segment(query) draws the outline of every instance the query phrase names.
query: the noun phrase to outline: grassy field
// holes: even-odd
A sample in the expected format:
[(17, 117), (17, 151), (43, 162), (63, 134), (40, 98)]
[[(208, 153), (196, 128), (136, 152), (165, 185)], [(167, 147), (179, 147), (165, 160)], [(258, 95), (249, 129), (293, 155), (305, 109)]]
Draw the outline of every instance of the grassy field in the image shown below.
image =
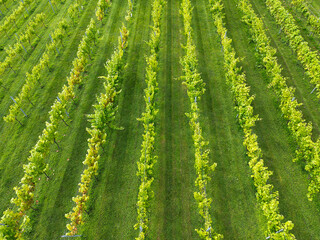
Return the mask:
[(312, 2), (311, 0), (310, 9), (312, 10), (313, 14), (316, 14), (314, 15), (319, 16), (320, 14), (319, 15), (320, 3), (318, 1), (314, 0)]
[[(198, 69), (206, 85), (206, 91), (199, 103), (201, 114), (200, 120), (205, 139), (209, 141), (210, 161), (218, 164), (208, 188), (208, 196), (213, 199), (210, 210), (215, 231), (224, 235), (224, 239), (231, 240), (265, 239), (265, 220), (259, 208), (243, 141), (243, 133), (238, 124), (230, 87), (226, 84), (221, 44), (210, 12), (208, 0), (190, 0), (193, 6), (192, 27), (199, 65)], [(156, 120), (156, 150), (157, 160), (153, 185), (154, 197), (151, 206), (150, 223), (148, 237), (152, 239), (199, 239), (194, 229), (201, 227), (202, 223), (193, 194), (196, 190), (195, 184), (194, 153), (192, 135), (186, 114), (190, 109), (186, 88), (182, 84), (180, 58), (186, 53), (181, 46), (186, 40), (183, 34), (183, 20), (179, 12), (181, 1), (166, 0), (161, 26), (158, 81), (159, 89), (156, 99), (159, 110)], [(136, 175), (142, 140), (143, 126), (137, 119), (145, 109), (144, 98), (146, 58), (149, 48), (147, 44), (150, 34), (152, 0), (134, 0), (133, 17), (127, 27), (130, 33), (128, 44), (124, 57), (125, 68), (120, 73), (121, 92), (116, 122), (123, 130), (108, 130), (108, 137), (99, 161), (99, 174), (91, 186), (88, 213), (82, 231), (86, 239), (134, 239), (139, 233), (132, 227), (136, 222), (137, 210), (136, 206), (139, 182)], [(68, 0), (55, 6), (55, 15), (47, 1), (38, 0), (32, 3), (29, 10), (30, 15), (25, 14), (18, 19), (17, 26), (11, 29), (9, 38), (0, 32), (0, 62), (4, 61), (6, 54), (3, 49), (16, 42), (14, 34), (22, 34), (29, 21), (38, 13), (45, 12), (47, 28), (40, 27), (36, 30), (40, 37), (33, 40), (33, 47), (27, 47), (26, 61), (19, 61), (15, 67), (16, 73), (6, 71), (0, 78), (7, 89), (0, 88), (0, 212), (12, 206), (9, 201), (14, 195), (13, 187), (17, 186), (23, 174), (23, 166), (45, 125), (50, 107), (66, 82), (81, 39), (91, 18), (95, 18), (95, 11), (98, 0), (88, 0), (80, 14), (76, 25), (71, 27), (58, 56), (53, 56), (50, 62), (50, 70), (41, 75), (41, 86), (35, 87), (31, 99), (35, 106), (26, 103), (22, 107), (29, 117), (18, 116), (24, 126), (17, 123), (10, 124), (2, 121), (12, 103), (10, 96), (17, 96), (25, 81), (25, 75), (37, 63), (50, 40), (49, 35), (62, 17), (68, 17), (67, 10), (74, 1)], [(92, 105), (96, 103), (96, 97), (103, 89), (102, 82), (98, 77), (106, 74), (105, 64), (112, 54), (117, 44), (120, 27), (124, 21), (128, 5), (127, 1), (113, 0), (111, 6), (102, 22), (98, 22), (99, 40), (85, 75), (83, 83), (77, 88), (75, 101), (69, 108), (68, 127), (61, 123), (58, 132), (59, 151), (55, 143), (51, 146), (48, 158), (50, 181), (43, 175), (36, 186), (34, 210), (29, 211), (32, 227), (26, 239), (59, 239), (66, 231), (67, 219), (63, 216), (75, 206), (71, 199), (76, 195), (86, 153), (88, 134), (85, 129), (90, 126), (86, 116), (94, 111)], [(261, 119), (254, 129), (261, 147), (265, 164), (274, 173), (270, 181), (279, 192), (280, 212), (295, 224), (293, 232), (298, 240), (320, 239), (320, 197), (311, 202), (307, 201), (308, 175), (301, 164), (292, 162), (297, 146), (278, 107), (280, 103), (273, 91), (268, 88), (268, 79), (259, 59), (255, 54), (255, 46), (250, 40), (248, 26), (240, 20), (243, 16), (235, 0), (223, 0), (226, 17), (226, 26), (247, 78), (254, 100), (254, 111)], [(304, 105), (300, 107), (306, 120), (313, 123), (313, 139), (317, 140), (320, 133), (319, 102), (314, 94), (310, 94), (313, 88), (302, 66), (288, 45), (286, 37), (269, 12), (264, 1), (251, 1), (258, 16), (262, 17), (273, 47), (277, 49), (277, 56), (288, 85), (296, 88), (295, 97)], [(294, 16), (303, 36), (313, 49), (320, 51), (320, 38), (309, 34), (310, 29), (303, 18), (286, 2), (285, 6)], [(0, 26), (18, 5), (19, 1), (8, 0), (8, 10), (1, 6)], [(319, 12), (320, 4), (315, 0), (310, 3), (314, 12)]]

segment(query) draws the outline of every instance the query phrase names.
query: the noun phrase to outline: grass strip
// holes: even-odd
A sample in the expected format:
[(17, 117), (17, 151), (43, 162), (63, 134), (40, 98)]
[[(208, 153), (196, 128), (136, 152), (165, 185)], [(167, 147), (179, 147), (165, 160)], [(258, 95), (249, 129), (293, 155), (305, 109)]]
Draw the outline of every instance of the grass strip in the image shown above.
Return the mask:
[(252, 102), (255, 98), (250, 95), (250, 88), (246, 84), (246, 79), (245, 75), (237, 65), (239, 64), (239, 60), (236, 56), (236, 52), (232, 46), (232, 40), (227, 35), (227, 30), (224, 21), (224, 7), (220, 0), (217, 1), (209, 0), (210, 3), (215, 25), (220, 36), (225, 60), (224, 65), (226, 78), (234, 95), (234, 100), (238, 114), (237, 116), (241, 127), (245, 135), (243, 144), (247, 149), (247, 154), (250, 159), (249, 164), (252, 171), (252, 175), (257, 192), (256, 197), (263, 214), (267, 219), (267, 223), (265, 235), (268, 239), (295, 239), (295, 236), (290, 232), (293, 228), (294, 224), (290, 221), (283, 223), (284, 216), (279, 213), (279, 194), (277, 191), (273, 192), (273, 185), (267, 183), (272, 173), (264, 164), (262, 157), (262, 152), (257, 141), (258, 136), (254, 133), (252, 128), (255, 126), (255, 122), (259, 120), (258, 115), (254, 115), (253, 112)]

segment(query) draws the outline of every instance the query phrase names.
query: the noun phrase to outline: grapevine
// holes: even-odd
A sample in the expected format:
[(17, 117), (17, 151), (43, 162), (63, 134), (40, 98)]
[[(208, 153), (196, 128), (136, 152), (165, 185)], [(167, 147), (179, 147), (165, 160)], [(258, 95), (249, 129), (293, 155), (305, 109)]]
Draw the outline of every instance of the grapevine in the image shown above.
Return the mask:
[(316, 34), (320, 34), (320, 25), (319, 18), (318, 18), (313, 14), (311, 13), (310, 9), (309, 9), (306, 1), (304, 0), (292, 0), (291, 3), (296, 9), (297, 10), (303, 14), (307, 20), (309, 25), (311, 26), (313, 30)]
[(286, 35), (289, 40), (289, 44), (292, 49), (296, 52), (298, 60), (300, 61), (304, 68), (307, 74), (311, 78), (310, 82), (316, 86), (317, 92), (317, 96), (320, 100), (320, 60), (318, 55), (316, 51), (312, 51), (308, 44), (303, 38), (300, 33), (300, 31), (295, 23), (293, 16), (283, 7), (281, 1), (277, 0), (265, 0), (267, 6), (270, 12), (273, 16), (278, 24)]
[(286, 86), (286, 80), (281, 73), (281, 66), (278, 64), (276, 56), (276, 50), (270, 46), (270, 42), (264, 30), (263, 22), (255, 14), (250, 3), (246, 0), (241, 0), (239, 6), (244, 13), (244, 21), (251, 27), (250, 29), (253, 39), (256, 44), (256, 48), (261, 56), (265, 67), (271, 81), (269, 85), (276, 93), (280, 100), (280, 107), (284, 117), (288, 120), (288, 127), (291, 133), (294, 137), (298, 145), (298, 149), (296, 151), (296, 157), (294, 161), (306, 160), (306, 164), (305, 169), (310, 173), (311, 177), (308, 189), (308, 199), (311, 201), (320, 189), (320, 181), (319, 177), (320, 169), (319, 162), (320, 164), (319, 153), (319, 142), (313, 142), (312, 137), (312, 124), (306, 122), (301, 111), (297, 109), (300, 105), (294, 96), (294, 88)]
[[(264, 215), (267, 219), (267, 227), (265, 235), (271, 239), (295, 239), (294, 235), (290, 232), (293, 228), (294, 224), (290, 221), (283, 223), (284, 216), (279, 213), (279, 194), (277, 191), (273, 191), (273, 184), (267, 183), (272, 172), (265, 166), (262, 157), (262, 152), (257, 141), (257, 136), (252, 129), (255, 125), (255, 122), (259, 119), (258, 115), (254, 115), (253, 112), (252, 102), (255, 98), (250, 95), (250, 89), (246, 84), (246, 78), (244, 73), (240, 73), (241, 69), (236, 65), (239, 64), (239, 59), (235, 57), (236, 55), (234, 48), (232, 46), (232, 41), (227, 35), (227, 30), (225, 27), (223, 9), (223, 5), (220, 0), (209, 0), (211, 6), (211, 10), (213, 14), (214, 22), (221, 39), (221, 43), (223, 47), (225, 73), (227, 81), (231, 88), (234, 95), (234, 101), (236, 105), (235, 109), (237, 110), (239, 123), (244, 133), (244, 145), (247, 149), (247, 154), (250, 159), (249, 161), (249, 165), (252, 171), (252, 175), (257, 192), (256, 195), (259, 205)], [(284, 229), (281, 234), (276, 234), (280, 229)]]
[(48, 164), (44, 161), (49, 153), (50, 144), (56, 142), (57, 132), (59, 124), (61, 121), (65, 122), (63, 115), (66, 109), (68, 102), (75, 97), (74, 92), (74, 88), (82, 82), (82, 77), (81, 73), (85, 72), (88, 56), (84, 53), (84, 49), (95, 45), (91, 44), (92, 40), (87, 36), (89, 32), (94, 30), (95, 26), (95, 22), (92, 18), (78, 48), (77, 56), (73, 62), (73, 68), (67, 80), (68, 84), (64, 85), (56, 100), (51, 107), (49, 114), (49, 120), (46, 124), (45, 128), (42, 132), (37, 143), (32, 149), (28, 158), (28, 164), (23, 165), (24, 171), (24, 175), (21, 180), (19, 186), (13, 188), (17, 196), (10, 200), (17, 207), (13, 210), (10, 208), (4, 211), (1, 222), (7, 226), (0, 226), (1, 233), (6, 237), (10, 239), (15, 238), (22, 239), (26, 228), (30, 221), (27, 211), (30, 210), (34, 201), (34, 194), (36, 181), (40, 175), (45, 174), (48, 169)]
[(183, 68), (184, 78), (183, 84), (186, 85), (191, 107), (191, 112), (186, 114), (189, 119), (189, 124), (193, 133), (193, 139), (195, 151), (195, 166), (197, 177), (195, 182), (195, 186), (198, 187), (198, 191), (194, 193), (194, 197), (198, 204), (199, 212), (204, 221), (204, 226), (201, 228), (196, 230), (201, 239), (214, 239), (218, 240), (223, 238), (223, 235), (216, 233), (212, 227), (212, 219), (209, 211), (211, 206), (212, 199), (207, 196), (207, 187), (208, 183), (211, 179), (209, 174), (214, 171), (217, 165), (216, 163), (209, 165), (209, 150), (204, 148), (209, 144), (204, 139), (202, 135), (202, 130), (199, 121), (200, 116), (198, 102), (205, 91), (205, 85), (197, 69), (198, 62), (196, 54), (196, 48), (193, 42), (192, 35), (192, 29), (191, 25), (192, 17), (192, 8), (190, 0), (183, 0), (182, 3), (180, 12), (183, 16), (184, 28), (184, 33), (187, 39), (187, 43), (184, 47), (186, 54), (181, 60), (181, 64)]
[(83, 163), (86, 167), (81, 175), (81, 183), (79, 183), (78, 195), (72, 198), (76, 205), (69, 213), (64, 216), (72, 222), (67, 224), (68, 231), (65, 235), (70, 236), (75, 236), (79, 231), (79, 227), (84, 223), (83, 216), (86, 209), (86, 204), (89, 199), (89, 189), (92, 178), (98, 174), (98, 162), (100, 158), (99, 150), (105, 142), (107, 136), (106, 132), (107, 128), (115, 128), (114, 126), (115, 116), (117, 109), (116, 103), (120, 92), (118, 79), (119, 73), (122, 69), (122, 60), (125, 48), (127, 47), (127, 41), (129, 33), (124, 25), (120, 30), (121, 36), (118, 37), (118, 47), (106, 64), (107, 76), (99, 77), (104, 80), (104, 87), (105, 93), (101, 93), (97, 100), (98, 103), (94, 105), (94, 113), (88, 116), (91, 127), (86, 130), (91, 136), (88, 140), (88, 148), (86, 157)]
[(46, 46), (46, 49), (41, 58), (38, 64), (34, 66), (30, 73), (26, 73), (26, 81), (17, 97), (16, 96), (14, 103), (10, 107), (9, 114), (4, 117), (5, 122), (14, 122), (17, 118), (18, 113), (21, 106), (26, 99), (31, 103), (30, 99), (30, 94), (31, 90), (35, 87), (37, 83), (40, 84), (39, 79), (40, 81), (41, 73), (47, 66), (49, 69), (49, 64), (50, 58), (52, 51), (54, 51), (57, 46), (58, 42), (57, 40), (59, 35), (65, 36), (67, 32), (66, 31), (68, 27), (67, 21), (63, 18), (58, 25), (57, 29), (53, 32), (52, 37), (52, 42)]
[(158, 50), (160, 39), (160, 23), (163, 12), (164, 5), (167, 4), (162, 0), (154, 0), (152, 6), (152, 18), (153, 24), (148, 44), (150, 48), (150, 55), (145, 58), (147, 63), (145, 79), (147, 86), (145, 90), (145, 97), (144, 97), (146, 105), (145, 111), (138, 120), (143, 122), (144, 130), (143, 139), (140, 159), (137, 163), (138, 167), (137, 175), (140, 180), (140, 184), (138, 193), (137, 210), (138, 215), (137, 218), (137, 222), (134, 227), (136, 230), (139, 229), (139, 234), (136, 240), (142, 240), (147, 238), (147, 235), (149, 223), (150, 203), (154, 193), (151, 187), (154, 179), (153, 176), (153, 168), (156, 162), (157, 156), (154, 155), (155, 127), (155, 118), (158, 111), (156, 107), (155, 96), (158, 89), (157, 77), (158, 65)]

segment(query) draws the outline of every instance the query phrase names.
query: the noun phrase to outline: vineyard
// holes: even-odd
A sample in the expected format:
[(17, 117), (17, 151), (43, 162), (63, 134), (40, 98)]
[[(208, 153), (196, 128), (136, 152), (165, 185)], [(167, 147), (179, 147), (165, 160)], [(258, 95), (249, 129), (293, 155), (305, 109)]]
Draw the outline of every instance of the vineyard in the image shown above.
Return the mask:
[(150, 239), (256, 240), (261, 239), (288, 240), (320, 240), (320, 2), (315, 0), (55, 0), (0, 0), (0, 240), (21, 239), (128, 239), (145, 240)]

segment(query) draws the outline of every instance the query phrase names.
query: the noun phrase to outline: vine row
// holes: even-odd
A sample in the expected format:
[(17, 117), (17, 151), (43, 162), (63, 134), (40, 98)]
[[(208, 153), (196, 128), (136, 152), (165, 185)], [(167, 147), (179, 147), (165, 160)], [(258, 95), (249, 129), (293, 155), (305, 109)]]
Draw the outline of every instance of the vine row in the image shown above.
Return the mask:
[(249, 158), (249, 165), (251, 169), (255, 187), (257, 191), (256, 196), (260, 207), (267, 220), (265, 236), (271, 239), (295, 239), (294, 235), (290, 232), (294, 226), (292, 222), (290, 221), (283, 223), (284, 216), (279, 213), (279, 194), (277, 191), (273, 191), (273, 185), (268, 182), (269, 178), (273, 173), (265, 166), (262, 157), (262, 151), (258, 144), (258, 136), (252, 131), (255, 124), (259, 119), (258, 115), (254, 115), (252, 103), (254, 97), (250, 95), (250, 87), (246, 85), (246, 77), (241, 68), (237, 67), (240, 61), (239, 58), (236, 58), (236, 53), (232, 45), (232, 40), (227, 35), (227, 30), (224, 21), (223, 5), (220, 0), (209, 0), (210, 3), (215, 25), (220, 36), (224, 55), (224, 65), (226, 78), (234, 96), (234, 100), (238, 114), (238, 121), (244, 133), (244, 141), (243, 143), (247, 150), (247, 154)]
[[(12, 122), (17, 121), (21, 126), (22, 124), (17, 117), (20, 110), (26, 117), (27, 115), (22, 109), (23, 102), (27, 101), (32, 105), (34, 105), (30, 99), (30, 94), (36, 85), (37, 84), (41, 85), (40, 79), (43, 72), (46, 67), (50, 72), (50, 59), (55, 51), (60, 54), (58, 46), (60, 44), (62, 48), (64, 47), (63, 43), (63, 39), (67, 36), (68, 28), (70, 28), (70, 24), (66, 18), (62, 18), (57, 25), (58, 26), (53, 33), (49, 35), (51, 42), (45, 46), (46, 48), (39, 61), (37, 65), (34, 66), (30, 73), (26, 73), (26, 81), (18, 95), (18, 96), (13, 99), (13, 104), (9, 108), (9, 113), (3, 118), (7, 122)], [(74, 6), (78, 6), (79, 4), (78, 2), (74, 2), (69, 8), (70, 9), (74, 8)], [(91, 60), (90, 51), (86, 53), (88, 53)], [(71, 15), (70, 18), (74, 21)], [(22, 37), (19, 41), (21, 42)], [(95, 38), (92, 39), (95, 40)]]
[(270, 44), (270, 40), (266, 35), (264, 26), (262, 20), (258, 18), (248, 0), (240, 0), (239, 8), (243, 11), (244, 15), (243, 21), (250, 26), (250, 30), (253, 40), (256, 44), (256, 48), (259, 53), (270, 80), (269, 88), (272, 88), (280, 99), (280, 108), (285, 119), (288, 120), (288, 127), (298, 145), (298, 149), (296, 151), (296, 157), (293, 161), (300, 161), (305, 160), (306, 164), (305, 169), (309, 172), (311, 177), (310, 180), (307, 197), (311, 201), (320, 189), (320, 181), (319, 177), (320, 171), (319, 147), (319, 142), (313, 142), (312, 137), (312, 123), (306, 123), (306, 122), (301, 111), (297, 109), (300, 105), (294, 96), (295, 89), (291, 87), (289, 88), (286, 83), (286, 79), (282, 76), (281, 71), (282, 71), (281, 66), (277, 63), (276, 51)]
[(57, 24), (58, 26), (51, 36), (51, 43), (46, 45), (46, 48), (39, 61), (37, 65), (32, 68), (31, 73), (27, 72), (26, 77), (25, 83), (17, 97), (14, 98), (14, 103), (10, 106), (9, 110), (9, 114), (4, 117), (4, 121), (9, 122), (14, 122), (15, 120), (22, 125), (20, 121), (18, 120), (17, 116), (22, 105), (25, 100), (27, 100), (33, 105), (30, 99), (30, 93), (37, 84), (41, 85), (40, 78), (43, 71), (46, 67), (49, 69), (50, 58), (53, 51), (59, 51), (57, 47), (58, 43), (64, 44), (62, 42), (67, 33), (68, 28), (70, 27), (67, 22), (68, 21), (64, 18)]
[(296, 9), (297, 10), (302, 13), (307, 20), (309, 25), (310, 25), (315, 33), (318, 34), (320, 33), (320, 25), (319, 18), (312, 14), (308, 7), (307, 2), (308, 1), (302, 0), (292, 0), (291, 3)]
[(128, 43), (127, 43), (129, 32), (124, 24), (120, 30), (120, 35), (118, 38), (118, 47), (106, 64), (107, 75), (99, 78), (104, 79), (104, 87), (105, 93), (101, 93), (97, 100), (98, 103), (94, 105), (94, 113), (88, 116), (91, 127), (86, 130), (91, 136), (88, 140), (88, 148), (86, 157), (83, 163), (85, 168), (81, 176), (81, 182), (79, 183), (78, 196), (71, 198), (76, 205), (65, 217), (71, 221), (66, 226), (68, 230), (65, 236), (75, 236), (79, 231), (79, 227), (84, 224), (83, 216), (87, 208), (86, 204), (89, 199), (89, 192), (90, 184), (94, 176), (98, 175), (98, 162), (100, 158), (99, 150), (106, 141), (107, 134), (106, 132), (107, 128), (116, 128), (114, 123), (117, 110), (117, 102), (118, 96), (121, 91), (119, 88), (119, 74), (123, 67), (122, 59), (123, 57), (124, 51), (127, 47)]
[(19, 36), (21, 37), (17, 37), (17, 41), (12, 47), (10, 46), (5, 50), (7, 55), (7, 56), (3, 62), (0, 62), (0, 75), (1, 75), (8, 69), (10, 69), (14, 71), (13, 66), (17, 64), (17, 56), (18, 58), (19, 54), (23, 61), (27, 60), (23, 57), (23, 51), (28, 52), (23, 44), (23, 42), (28, 42), (30, 46), (31, 44), (31, 39), (33, 35), (38, 36), (35, 30), (36, 27), (42, 23), (44, 27), (45, 26), (44, 22), (45, 16), (45, 13), (37, 14), (34, 18), (29, 24), (24, 33)]
[(16, 21), (17, 19), (24, 10), (25, 9), (32, 3), (32, 0), (22, 0), (19, 5), (12, 13), (12, 14), (7, 17), (6, 18), (3, 23), (0, 27), (0, 31), (1, 33), (5, 33), (8, 38), (8, 31), (12, 28), (11, 26), (12, 22), (17, 28)]
[(56, 139), (58, 132), (59, 123), (62, 121), (67, 125), (63, 115), (66, 110), (68, 102), (75, 97), (74, 88), (82, 82), (83, 74), (86, 68), (88, 62), (89, 56), (86, 52), (91, 52), (93, 48), (97, 30), (95, 21), (92, 18), (87, 28), (85, 33), (78, 47), (77, 56), (73, 62), (73, 68), (67, 80), (67, 84), (63, 86), (62, 90), (53, 104), (49, 113), (49, 121), (46, 122), (46, 126), (39, 137), (39, 139), (35, 146), (31, 150), (28, 159), (28, 164), (23, 165), (24, 175), (21, 180), (19, 186), (13, 187), (17, 197), (12, 198), (11, 201), (15, 206), (14, 208), (9, 208), (5, 210), (1, 219), (1, 223), (5, 225), (0, 225), (0, 234), (9, 239), (23, 239), (23, 235), (30, 221), (27, 211), (31, 209), (34, 201), (34, 193), (37, 179), (40, 175), (45, 174), (49, 178), (46, 173), (48, 169), (48, 164), (44, 161), (49, 153), (49, 148), (52, 143), (56, 143), (57, 145)]
[(200, 114), (198, 103), (205, 91), (205, 84), (197, 70), (198, 64), (196, 53), (196, 48), (193, 42), (192, 35), (193, 30), (191, 26), (192, 16), (192, 6), (190, 0), (183, 0), (181, 5), (180, 12), (183, 18), (184, 26), (184, 34), (186, 37), (186, 44), (184, 47), (186, 54), (180, 60), (184, 74), (182, 78), (184, 80), (183, 84), (187, 87), (187, 93), (191, 104), (190, 109), (191, 109), (190, 113), (185, 113), (189, 119), (189, 124), (193, 134), (193, 141), (195, 152), (195, 168), (197, 177), (195, 181), (195, 185), (199, 189), (194, 193), (194, 197), (198, 205), (199, 214), (203, 218), (204, 224), (201, 228), (196, 230), (201, 239), (207, 239), (205, 240), (213, 239), (217, 240), (223, 238), (223, 236), (215, 232), (212, 226), (212, 219), (210, 213), (212, 199), (207, 194), (207, 187), (208, 183), (211, 179), (210, 175), (215, 169), (217, 165), (216, 163), (210, 165), (209, 160), (209, 149), (206, 149), (209, 142), (206, 141), (202, 135), (202, 129), (199, 122)]
[(163, 8), (166, 3), (164, 0), (154, 0), (152, 4), (152, 19), (153, 25), (151, 28), (150, 38), (148, 42), (150, 49), (150, 55), (145, 58), (147, 63), (145, 79), (147, 86), (145, 90), (145, 97), (144, 97), (146, 105), (145, 111), (138, 120), (142, 122), (144, 127), (143, 140), (141, 147), (141, 155), (139, 161), (137, 161), (138, 168), (137, 175), (140, 180), (137, 205), (137, 222), (134, 226), (135, 230), (139, 229), (139, 235), (134, 239), (138, 240), (142, 240), (146, 239), (149, 224), (150, 206), (154, 193), (151, 187), (153, 180), (153, 168), (156, 162), (157, 156), (154, 155), (155, 127), (155, 118), (158, 111), (156, 107), (155, 95), (156, 95), (158, 88), (157, 78), (158, 66), (158, 52), (161, 32), (160, 29), (160, 23), (163, 12)]
[(307, 42), (303, 38), (300, 33), (300, 31), (295, 23), (293, 16), (284, 8), (280, 0), (265, 0), (267, 6), (270, 12), (273, 16), (278, 24), (284, 32), (288, 38), (290, 47), (296, 52), (298, 60), (300, 61), (304, 68), (307, 74), (311, 78), (310, 83), (315, 84), (315, 88), (317, 89), (317, 96), (320, 100), (320, 60), (318, 55), (316, 51), (312, 51)]
[(99, 0), (98, 3), (96, 11), (96, 16), (100, 22), (101, 21), (104, 17), (107, 11), (107, 10), (111, 5), (111, 0)]

